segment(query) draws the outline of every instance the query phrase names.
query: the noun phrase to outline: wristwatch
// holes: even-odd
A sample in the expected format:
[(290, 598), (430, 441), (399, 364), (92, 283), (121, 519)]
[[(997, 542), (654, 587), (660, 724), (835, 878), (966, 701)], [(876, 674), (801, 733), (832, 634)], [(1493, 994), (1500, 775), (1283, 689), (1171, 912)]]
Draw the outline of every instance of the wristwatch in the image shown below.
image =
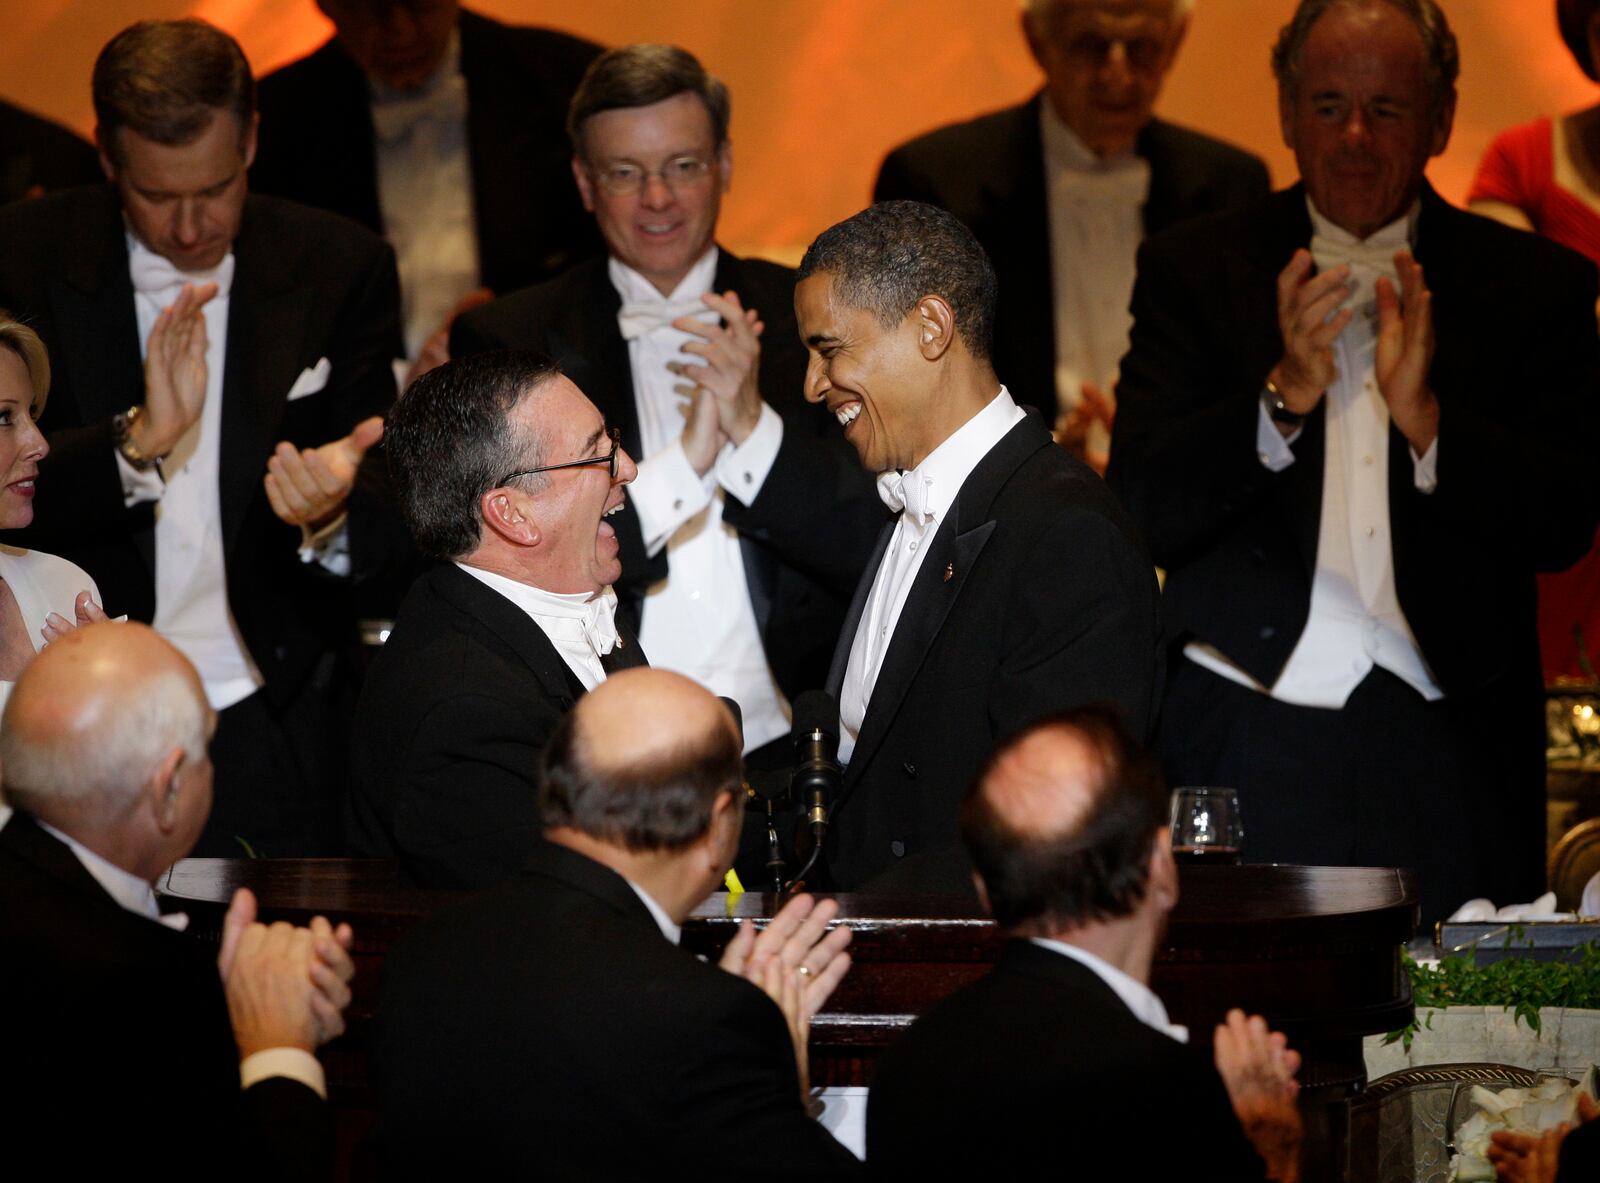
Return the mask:
[(149, 471), (155, 468), (161, 458), (157, 456), (146, 456), (138, 447), (132, 437), (132, 428), (143, 413), (143, 408), (137, 404), (127, 410), (114, 415), (112, 423), (115, 443), (123, 458), (135, 469), (142, 472)]
[(1278, 388), (1269, 376), (1265, 381), (1261, 397), (1261, 401), (1271, 419), (1276, 423), (1295, 429), (1303, 427), (1308, 415), (1291, 410), (1286, 404)]

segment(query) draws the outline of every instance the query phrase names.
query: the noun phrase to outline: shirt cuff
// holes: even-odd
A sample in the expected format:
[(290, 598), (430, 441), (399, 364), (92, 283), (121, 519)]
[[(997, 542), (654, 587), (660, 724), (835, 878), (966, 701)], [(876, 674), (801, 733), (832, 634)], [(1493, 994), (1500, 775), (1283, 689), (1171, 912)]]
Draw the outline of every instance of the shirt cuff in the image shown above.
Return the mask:
[(265, 1049), (247, 1056), (239, 1065), (241, 1089), (247, 1089), (263, 1080), (274, 1077), (285, 1077), (302, 1083), (326, 1100), (327, 1094), (325, 1070), (313, 1054), (300, 1048), (279, 1047)]
[(716, 479), (726, 492), (747, 506), (756, 499), (776, 459), (783, 440), (783, 423), (781, 417), (767, 404), (763, 402), (758, 423), (742, 444), (725, 446), (719, 454), (713, 470)]
[(124, 497), (125, 508), (131, 508), (140, 503), (159, 500), (164, 492), (165, 482), (157, 466), (144, 471), (134, 467), (118, 447), (114, 452), (120, 475)]
[(1290, 446), (1293, 440), (1298, 438), (1301, 429), (1297, 428), (1288, 438), (1283, 435), (1264, 404), (1258, 404), (1257, 456), (1262, 466), (1273, 472), (1283, 471), (1294, 462), (1295, 457)]
[(1414, 448), (1409, 448), (1414, 467), (1414, 486), (1420, 493), (1429, 494), (1435, 491), (1438, 482), (1437, 473), (1438, 436), (1436, 435), (1427, 450), (1419, 457)]
[(334, 521), (314, 532), (302, 523), (302, 541), (297, 553), (303, 563), (317, 563), (331, 574), (342, 577), (349, 575), (352, 567), (350, 553), (348, 525), (349, 518), (348, 513), (341, 513)]
[(647, 554), (654, 556), (678, 528), (710, 503), (715, 482), (709, 473), (704, 477), (698, 476), (687, 459), (680, 442), (675, 442), (648, 458), (637, 462), (637, 475), (627, 489), (629, 501), (639, 518)]

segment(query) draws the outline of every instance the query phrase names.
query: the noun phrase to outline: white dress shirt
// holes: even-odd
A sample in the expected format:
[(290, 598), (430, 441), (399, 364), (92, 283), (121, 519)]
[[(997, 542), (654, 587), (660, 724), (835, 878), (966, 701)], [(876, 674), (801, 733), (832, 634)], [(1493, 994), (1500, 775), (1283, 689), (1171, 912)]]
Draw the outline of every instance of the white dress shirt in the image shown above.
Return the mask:
[(618, 641), (614, 622), (615, 594), (608, 586), (597, 595), (585, 593), (555, 593), (458, 561), (460, 569), (506, 598), (525, 612), (548, 638), (569, 668), (589, 691), (607, 679), (600, 658), (614, 648)]
[[(1324, 395), (1326, 435), (1317, 559), (1306, 626), (1275, 684), (1267, 690), (1211, 646), (1190, 644), (1186, 656), (1227, 678), (1296, 705), (1339, 709), (1376, 664), (1402, 679), (1429, 702), (1443, 697), (1399, 605), (1395, 583), (1388, 497), (1389, 415), (1374, 370), (1377, 317), (1375, 283), (1383, 275), (1399, 287), (1391, 258), (1411, 240), (1417, 209), (1360, 241), (1326, 219), (1307, 201), (1313, 225), (1312, 255), (1320, 272), (1345, 262), (1351, 266), (1353, 319), (1333, 345), (1337, 376)], [(1257, 442), (1260, 463), (1276, 472), (1295, 462), (1294, 453), (1263, 407), (1258, 417)], [(1423, 456), (1411, 452), (1414, 486), (1426, 495), (1437, 486), (1437, 437)]]
[(970, 473), (1024, 415), (1003, 385), (994, 399), (936, 447), (918, 467), (907, 473), (886, 473), (879, 476), (879, 493), (892, 509), (900, 497), (905, 503), (877, 571), (854, 636), (840, 695), (841, 732), (837, 759), (846, 764), (853, 752), (877, 680), (907, 598), (927, 551), (927, 547)]
[(1081, 947), (1047, 938), (1030, 938), (1034, 944), (1070, 958), (1089, 968), (1111, 988), (1140, 1022), (1180, 1043), (1187, 1043), (1189, 1038), (1188, 1028), (1171, 1023), (1163, 1003), (1146, 985)]
[(219, 466), (224, 370), (231, 285), (235, 263), (232, 252), (211, 272), (182, 272), (130, 234), (126, 238), (142, 360), (157, 316), (178, 297), (184, 283), (217, 282), (219, 292), (203, 309), (207, 339), (207, 384), (202, 412), (155, 471), (137, 472), (117, 453), (128, 503), (155, 500), (155, 629), (184, 653), (199, 671), (211, 706), (218, 711), (245, 699), (264, 683), (249, 654), (228, 605), (220, 509)]
[[(1056, 350), (1056, 390), (1059, 407), (1070, 411), (1080, 403), (1083, 383), (1095, 384), (1109, 400), (1113, 397), (1120, 361), (1127, 350), (1132, 318), (1129, 307), (1135, 275), (1135, 256), (1143, 237), (1143, 207), (1148, 195), (1151, 174), (1148, 162), (1130, 152), (1102, 161), (1063, 122), (1049, 101), (1041, 101), (1041, 135), (1046, 179)], [(1109, 431), (1097, 421), (1086, 442), (1092, 451), (1109, 449)]]
[(675, 390), (685, 382), (666, 368), (669, 362), (701, 363), (681, 347), (700, 338), (671, 327), (670, 320), (687, 314), (712, 324), (718, 317), (699, 298), (713, 289), (718, 253), (714, 247), (700, 259), (667, 298), (639, 273), (612, 257), (607, 273), (623, 302), (618, 321), (627, 345), (643, 453), (627, 496), (640, 521), (648, 554), (666, 549), (669, 575), (645, 590), (639, 641), (653, 666), (677, 671), (740, 703), (747, 752), (789, 732), (790, 709), (770, 670), (748, 590), (739, 535), (722, 517), (729, 491), (748, 504), (758, 494), (782, 444), (783, 423), (774, 410), (764, 404), (758, 425), (741, 446), (726, 445), (705, 478), (696, 475), (680, 446), (687, 400)]
[(407, 357), (414, 360), (428, 337), (442, 325), (462, 298), (481, 284), (474, 210), (474, 193), (467, 136), (468, 90), (460, 68), (459, 33), (452, 33), (447, 53), (433, 76), (417, 90), (398, 92), (369, 77), (370, 108), (373, 121), (379, 203), (385, 236), (395, 250), (402, 295), (402, 316)]
[[(182, 913), (162, 916), (150, 883), (101, 857), (66, 834), (43, 822), (37, 822), (41, 828), (66, 845), (79, 862), (119, 907), (181, 932), (187, 927), (188, 917)], [(313, 1053), (300, 1048), (281, 1047), (260, 1050), (246, 1057), (240, 1064), (241, 1088), (248, 1088), (259, 1080), (275, 1076), (282, 1076), (297, 1080), (326, 1098), (325, 1072)]]

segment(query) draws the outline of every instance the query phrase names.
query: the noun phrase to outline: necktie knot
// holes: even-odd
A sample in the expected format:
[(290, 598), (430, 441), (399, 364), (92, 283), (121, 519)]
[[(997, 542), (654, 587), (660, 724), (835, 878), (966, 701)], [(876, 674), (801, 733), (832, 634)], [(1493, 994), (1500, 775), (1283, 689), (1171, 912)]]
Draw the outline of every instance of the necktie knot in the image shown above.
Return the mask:
[(918, 526), (925, 526), (932, 520), (931, 499), (931, 479), (914, 473), (891, 471), (880, 475), (877, 482), (880, 498), (890, 510), (901, 514)]
[(450, 75), (420, 94), (386, 98), (373, 102), (370, 108), (375, 135), (386, 145), (394, 145), (406, 139), (418, 125), (430, 121), (443, 124), (464, 122), (467, 114), (467, 90), (465, 78), (458, 73)]

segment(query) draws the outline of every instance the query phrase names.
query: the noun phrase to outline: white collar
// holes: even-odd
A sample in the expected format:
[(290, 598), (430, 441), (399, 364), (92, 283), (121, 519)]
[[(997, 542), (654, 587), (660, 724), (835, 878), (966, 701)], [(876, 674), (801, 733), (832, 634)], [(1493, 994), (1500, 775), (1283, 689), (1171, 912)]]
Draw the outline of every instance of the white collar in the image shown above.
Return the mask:
[(681, 937), (681, 929), (654, 898), (638, 884), (624, 877), (625, 881), (643, 903), (652, 916), (664, 937), (673, 945), (679, 945)]
[(1420, 198), (1400, 217), (1377, 230), (1364, 239), (1360, 239), (1327, 218), (1318, 210), (1307, 193), (1306, 207), (1311, 220), (1314, 235), (1335, 243), (1396, 250), (1413, 242), (1415, 224), (1420, 208)]
[(60, 830), (35, 818), (40, 828), (65, 844), (79, 862), (116, 904), (125, 910), (180, 930), (187, 924), (187, 916), (162, 917), (151, 884), (140, 877), (112, 863)]
[(598, 598), (610, 598), (614, 604), (615, 594), (609, 585), (597, 593), (558, 593), (546, 590), (458, 560), (455, 566), (511, 600), (529, 616), (581, 621), (589, 615), (589, 603)]
[(651, 282), (637, 271), (613, 256), (608, 259), (608, 275), (624, 304), (646, 304), (698, 300), (699, 296), (712, 290), (720, 251), (714, 243), (695, 263), (669, 295), (663, 296)]
[(966, 478), (1023, 414), (1003, 384), (998, 394), (983, 408), (937, 446), (916, 468), (905, 474), (905, 483), (922, 482), (927, 488), (926, 508), (931, 523), (939, 522), (956, 497)]
[(1029, 938), (1036, 945), (1073, 959), (1091, 970), (1111, 988), (1139, 1021), (1181, 1043), (1187, 1043), (1189, 1034), (1186, 1027), (1171, 1023), (1164, 1004), (1146, 985), (1082, 947), (1049, 938)]

